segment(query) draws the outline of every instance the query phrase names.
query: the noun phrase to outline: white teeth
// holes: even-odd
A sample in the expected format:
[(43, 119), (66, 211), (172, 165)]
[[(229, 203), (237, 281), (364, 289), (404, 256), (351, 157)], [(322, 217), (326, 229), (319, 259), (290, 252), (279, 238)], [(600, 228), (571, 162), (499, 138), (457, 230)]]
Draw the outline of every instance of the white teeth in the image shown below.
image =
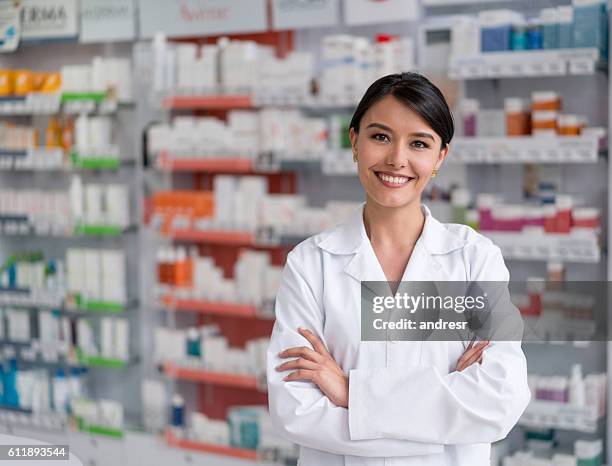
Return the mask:
[(395, 177), (387, 175), (382, 173), (378, 173), (378, 176), (384, 181), (389, 182), (395, 184), (404, 184), (408, 182), (410, 178), (402, 177)]

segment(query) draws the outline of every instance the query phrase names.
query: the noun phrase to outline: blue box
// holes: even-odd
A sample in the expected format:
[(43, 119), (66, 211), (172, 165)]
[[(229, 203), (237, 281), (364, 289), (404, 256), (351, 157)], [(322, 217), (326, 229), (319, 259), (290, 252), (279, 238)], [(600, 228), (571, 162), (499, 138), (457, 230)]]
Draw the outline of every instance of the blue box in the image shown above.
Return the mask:
[(503, 25), (505, 26), (489, 27), (481, 28), (481, 48), (482, 52), (488, 52), (507, 51), (512, 49), (512, 25)]

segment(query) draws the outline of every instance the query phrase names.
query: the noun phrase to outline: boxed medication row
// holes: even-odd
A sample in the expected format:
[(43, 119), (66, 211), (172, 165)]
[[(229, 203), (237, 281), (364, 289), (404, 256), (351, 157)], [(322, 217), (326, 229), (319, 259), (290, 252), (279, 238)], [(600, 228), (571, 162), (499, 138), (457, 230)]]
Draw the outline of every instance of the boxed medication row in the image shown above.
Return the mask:
[(267, 252), (247, 250), (241, 252), (234, 266), (233, 278), (226, 278), (222, 268), (215, 264), (213, 258), (199, 255), (197, 251), (193, 249), (188, 252), (183, 247), (175, 248), (170, 247), (158, 250), (157, 259), (157, 270), (158, 288), (161, 293), (171, 292), (176, 298), (191, 299), (251, 304), (257, 306), (268, 305), (273, 302), (280, 282), (281, 267), (272, 265)]
[(113, 317), (104, 317), (99, 320), (98, 327), (92, 325), (91, 321), (79, 317), (76, 322), (73, 317), (59, 315), (50, 311), (39, 310), (36, 315), (36, 319), (32, 319), (30, 312), (25, 309), (0, 308), (0, 339), (17, 343), (32, 343), (31, 347), (24, 350), (28, 359), (33, 360), (41, 359), (48, 362), (59, 362), (64, 361), (74, 364), (79, 364), (80, 360), (76, 352), (77, 348), (86, 356), (94, 356), (125, 361), (129, 360), (129, 323), (126, 319)]
[(236, 374), (250, 375), (259, 377), (266, 372), (266, 350), (270, 339), (260, 338), (247, 341), (244, 348), (230, 347), (227, 338), (219, 333), (218, 325), (208, 324), (198, 328), (194, 327), (184, 330), (161, 327), (155, 328), (154, 339), (154, 359), (158, 362), (173, 362), (181, 366), (209, 371)]
[(270, 152), (284, 154), (288, 157), (311, 156), (319, 156), (324, 153), (327, 147), (327, 129), (326, 120), (322, 118), (306, 117), (297, 111), (268, 108), (258, 111), (233, 110), (228, 112), (227, 123), (215, 117), (194, 117), (186, 116), (176, 117), (171, 124), (156, 124), (148, 129), (148, 151), (151, 155), (166, 151), (173, 158), (225, 157), (253, 157), (258, 154)]
[(79, 225), (110, 225), (124, 228), (129, 225), (129, 203), (127, 186), (122, 184), (83, 184), (79, 176), (73, 176), (69, 191), (11, 190), (0, 190), (0, 217), (14, 218), (14, 222), (3, 225), (4, 229), (7, 233), (20, 233), (22, 229), (27, 233), (31, 228), (42, 234), (46, 232), (52, 234), (72, 234)]
[(602, 0), (573, 0), (572, 4), (540, 10), (537, 16), (529, 18), (516, 11), (504, 9), (483, 11), (476, 16), (459, 16), (455, 18), (451, 31), (451, 54), (457, 57), (474, 56), (484, 52), (567, 49), (572, 48), (597, 48), (603, 58), (608, 54), (608, 40), (609, 28), (606, 2)]

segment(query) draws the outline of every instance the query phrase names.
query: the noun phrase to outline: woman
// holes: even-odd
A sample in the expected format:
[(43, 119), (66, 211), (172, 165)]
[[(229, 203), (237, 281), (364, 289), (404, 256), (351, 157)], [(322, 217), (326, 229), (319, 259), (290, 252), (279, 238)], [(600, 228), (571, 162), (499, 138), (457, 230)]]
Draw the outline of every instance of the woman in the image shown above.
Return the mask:
[(301, 446), (299, 466), (348, 465), (489, 465), (490, 443), (504, 438), (519, 418), (530, 399), (525, 358), (519, 342), (482, 342), (466, 345), (460, 341), (432, 342), (360, 341), (360, 281), (508, 281), (509, 275), (498, 246), (465, 225), (439, 223), (421, 202), (422, 194), (431, 177), (436, 175), (446, 157), (454, 130), (451, 113), (439, 89), (420, 74), (407, 73), (385, 76), (372, 84), (358, 105), (350, 126), (350, 139), (367, 201), (347, 221), (302, 242), (288, 256), (276, 302), (276, 320), (269, 347), (267, 368), (270, 412), (274, 425), (285, 437)]

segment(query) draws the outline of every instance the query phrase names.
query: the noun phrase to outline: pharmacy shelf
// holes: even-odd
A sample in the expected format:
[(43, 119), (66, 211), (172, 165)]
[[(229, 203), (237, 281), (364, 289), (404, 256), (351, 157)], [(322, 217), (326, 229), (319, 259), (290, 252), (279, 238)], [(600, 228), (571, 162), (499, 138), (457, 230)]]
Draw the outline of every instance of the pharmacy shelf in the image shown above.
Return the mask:
[(128, 309), (132, 309), (137, 306), (137, 302), (131, 302), (127, 304), (115, 302), (99, 301), (85, 301), (78, 298), (69, 298), (66, 303), (58, 302), (53, 298), (44, 299), (44, 293), (23, 289), (19, 289), (3, 288), (0, 293), (0, 306), (18, 307), (34, 309), (41, 308), (60, 311), (64, 313), (77, 316), (82, 315), (88, 315), (100, 313), (117, 314), (124, 314)]
[[(77, 359), (63, 357), (53, 360), (41, 359), (40, 356), (36, 358), (20, 356), (16, 358), (19, 363), (27, 365), (44, 366), (51, 368), (62, 368), (66, 367), (73, 368), (90, 368), (113, 369), (124, 369), (136, 360), (124, 360), (99, 356), (85, 355), (77, 348)], [(10, 347), (28, 350), (33, 349), (31, 339), (26, 342), (7, 340), (0, 340), (0, 347)], [(41, 348), (36, 348), (37, 352)]]
[(114, 225), (81, 225), (77, 227), (72, 231), (38, 231), (28, 222), (27, 217), (23, 217), (18, 220), (8, 220), (4, 215), (0, 220), (0, 235), (5, 236), (37, 237), (48, 238), (64, 238), (68, 239), (83, 238), (99, 238), (110, 237), (115, 238), (136, 230), (135, 226), (129, 227), (125, 227)]
[(61, 94), (60, 100), (62, 103), (71, 102), (92, 101), (98, 103), (104, 101), (107, 97), (107, 92), (65, 92)]
[(221, 173), (242, 174), (249, 174), (254, 172), (254, 162), (252, 159), (236, 157), (179, 157), (166, 153), (162, 153), (158, 158), (157, 168), (164, 171), (185, 172)]
[(256, 306), (244, 304), (186, 299), (180, 299), (170, 295), (163, 295), (160, 300), (163, 309), (167, 311), (173, 311), (195, 313), (200, 314), (242, 318), (254, 318), (266, 320), (274, 319), (274, 316), (262, 315)]
[(265, 391), (265, 387), (261, 387), (260, 383), (255, 376), (209, 371), (197, 368), (181, 366), (171, 362), (162, 363), (162, 372), (167, 376), (174, 379), (207, 384), (238, 388), (261, 391)]
[(62, 171), (69, 172), (94, 170), (115, 171), (123, 165), (135, 164), (133, 159), (121, 158), (117, 155), (118, 149), (112, 148), (104, 153), (87, 154), (82, 156), (75, 152), (71, 154), (69, 158), (65, 156), (63, 149), (59, 148), (41, 148), (22, 150), (0, 149), (0, 171)]
[(449, 65), (449, 78), (454, 79), (512, 78), (552, 76), (583, 75), (594, 74), (600, 66), (600, 55), (597, 48), (576, 48), (571, 49), (524, 51), (492, 52), (466, 57), (451, 57)]
[(212, 230), (176, 229), (163, 234), (164, 237), (171, 239), (177, 242), (181, 242), (224, 245), (231, 246), (238, 246), (269, 249), (293, 246), (304, 240), (309, 235), (293, 234), (285, 234), (281, 235), (267, 234), (263, 234), (259, 235), (251, 232), (244, 232), (229, 230)]
[(90, 368), (120, 369), (124, 369), (129, 365), (130, 361), (120, 360), (122, 359), (100, 357), (100, 356), (83, 355), (79, 355), (79, 361), (82, 366)]
[(255, 234), (250, 232), (246, 232), (219, 230), (186, 230), (177, 229), (166, 235), (176, 241), (183, 242), (204, 243), (239, 246), (256, 246)]
[(568, 403), (554, 402), (556, 401), (532, 400), (519, 420), (520, 425), (531, 427), (565, 429), (589, 433), (595, 433), (598, 428), (598, 423), (599, 417), (597, 411), (594, 407), (579, 407), (573, 406)]
[(111, 171), (118, 170), (123, 161), (116, 157), (90, 157), (80, 158), (77, 154), (73, 154), (72, 168), (84, 170), (109, 170)]
[(212, 95), (182, 95), (168, 96), (163, 98), (161, 103), (163, 108), (168, 109), (218, 109), (220, 110), (229, 109), (254, 108), (253, 97), (247, 94), (223, 95)]
[(583, 136), (539, 137), (527, 136), (525, 137), (503, 137), (469, 138), (465, 137), (457, 138), (451, 144), (451, 156), (448, 160), (470, 164), (501, 164), (524, 163), (556, 164), (563, 163), (596, 163), (599, 155), (599, 141), (597, 137)]
[(100, 436), (109, 437), (118, 439), (122, 439), (124, 437), (125, 433), (123, 429), (97, 425), (87, 424), (82, 421), (77, 420), (78, 426), (78, 431)]
[(52, 412), (33, 412), (30, 410), (15, 408), (4, 405), (0, 405), (0, 424), (4, 426), (28, 428), (35, 430), (54, 431), (66, 431), (68, 424), (68, 418), (65, 414)]
[(590, 263), (599, 263), (601, 256), (601, 250), (596, 236), (592, 234), (573, 233), (565, 234), (544, 233), (540, 230), (532, 231), (527, 230), (522, 232), (505, 232), (481, 231), (481, 233), (488, 237), (501, 248), (504, 258), (512, 260), (560, 261), (567, 262)]
[(88, 92), (83, 93), (30, 93), (26, 95), (16, 95), (0, 97), (0, 115), (17, 116), (50, 115), (59, 113), (61, 109), (68, 113), (78, 113), (82, 112), (91, 113), (97, 109), (100, 113), (108, 114), (116, 112), (119, 106), (125, 107), (132, 104), (129, 102), (124, 102), (108, 97), (106, 93), (102, 92)]
[(61, 97), (59, 93), (30, 93), (30, 94), (18, 96), (19, 95), (0, 97), (0, 115), (30, 115), (35, 114), (48, 115), (57, 113), (60, 109)]
[(453, 6), (476, 5), (487, 4), (504, 2), (509, 3), (516, 0), (423, 0), (423, 5), (426, 7)]
[(158, 154), (156, 168), (163, 171), (180, 172), (220, 173), (235, 174), (275, 174), (285, 172), (320, 172), (322, 163), (321, 156), (304, 158), (287, 158), (272, 154), (261, 154), (256, 158), (221, 156), (203, 156), (189, 157), (173, 155), (165, 151)]
[(244, 449), (221, 445), (206, 443), (177, 437), (170, 428), (166, 430), (165, 436), (167, 444), (172, 447), (182, 449), (225, 456), (247, 460), (258, 461), (258, 455), (256, 450)]
[(269, 106), (301, 109), (314, 112), (321, 111), (326, 112), (330, 111), (355, 109), (362, 95), (343, 95), (337, 94), (321, 96), (309, 95), (303, 95), (292, 93), (281, 94), (257, 91), (251, 93), (237, 94), (225, 93), (168, 95), (161, 98), (160, 104), (162, 108), (172, 110), (189, 109), (193, 110), (202, 109), (215, 109), (219, 110), (242, 109), (260, 108)]

